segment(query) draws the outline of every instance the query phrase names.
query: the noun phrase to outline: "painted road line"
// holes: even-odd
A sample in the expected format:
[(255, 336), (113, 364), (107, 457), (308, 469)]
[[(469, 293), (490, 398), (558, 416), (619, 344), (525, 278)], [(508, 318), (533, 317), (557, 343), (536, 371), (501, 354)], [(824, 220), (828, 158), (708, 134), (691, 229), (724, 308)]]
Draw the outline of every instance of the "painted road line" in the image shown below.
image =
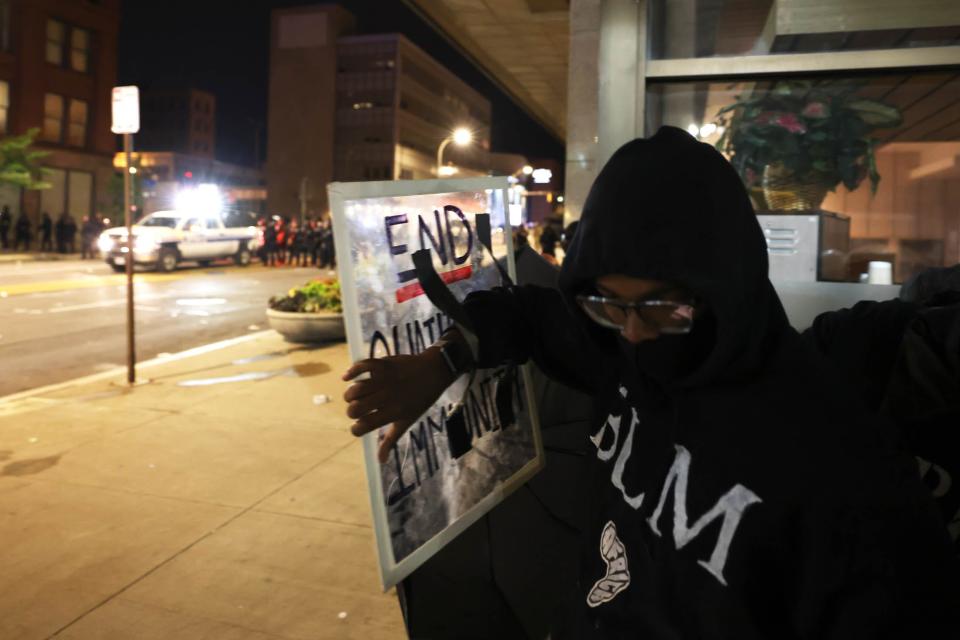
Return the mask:
[[(169, 355), (137, 363), (137, 371), (159, 365), (166, 364), (219, 350), (261, 338), (274, 333), (274, 330), (264, 330), (242, 336), (204, 345)], [(9, 395), (0, 398), (0, 407), (7, 403), (55, 392), (63, 389), (126, 375), (126, 367), (122, 366), (111, 370), (86, 376), (63, 382), (27, 390)]]
[[(49, 309), (47, 313), (58, 313), (114, 306), (126, 304), (127, 298), (121, 298), (74, 305), (60, 306), (55, 306)], [(171, 297), (170, 295), (149, 295), (141, 294), (135, 296), (135, 302), (146, 300), (156, 300)]]
[[(0, 297), (4, 297), (28, 294), (112, 286), (122, 286), (126, 281), (126, 274), (116, 274), (118, 275), (98, 276), (81, 279), (61, 280), (31, 283), (24, 283), (8, 285), (0, 285)], [(136, 274), (135, 283), (144, 283), (167, 282), (181, 279), (186, 276), (179, 274)]]

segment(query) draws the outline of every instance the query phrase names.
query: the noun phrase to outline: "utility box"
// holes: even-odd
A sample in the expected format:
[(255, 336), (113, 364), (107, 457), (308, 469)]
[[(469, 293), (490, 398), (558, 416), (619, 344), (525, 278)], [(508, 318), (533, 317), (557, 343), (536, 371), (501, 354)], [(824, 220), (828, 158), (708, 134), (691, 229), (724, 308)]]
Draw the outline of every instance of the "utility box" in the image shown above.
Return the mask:
[(772, 281), (843, 281), (847, 279), (846, 264), (849, 250), (850, 222), (848, 217), (825, 211), (812, 211), (795, 213), (760, 213), (757, 217), (767, 242), (769, 262), (769, 276)]

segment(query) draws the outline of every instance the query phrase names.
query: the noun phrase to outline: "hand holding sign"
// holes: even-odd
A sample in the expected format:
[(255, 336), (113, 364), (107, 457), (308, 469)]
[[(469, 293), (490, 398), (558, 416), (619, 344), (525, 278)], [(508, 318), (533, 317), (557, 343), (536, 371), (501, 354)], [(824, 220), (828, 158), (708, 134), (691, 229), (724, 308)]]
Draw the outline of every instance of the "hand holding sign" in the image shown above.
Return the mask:
[(351, 381), (363, 374), (369, 374), (369, 378), (355, 382), (344, 394), (344, 399), (348, 404), (347, 415), (356, 421), (351, 427), (351, 433), (358, 437), (389, 424), (378, 450), (378, 458), (381, 464), (386, 463), (389, 454), (403, 433), (431, 407), (454, 380), (454, 376), (446, 365), (438, 348), (432, 347), (417, 355), (402, 355), (383, 358), (362, 360), (354, 364), (343, 376), (344, 381)]

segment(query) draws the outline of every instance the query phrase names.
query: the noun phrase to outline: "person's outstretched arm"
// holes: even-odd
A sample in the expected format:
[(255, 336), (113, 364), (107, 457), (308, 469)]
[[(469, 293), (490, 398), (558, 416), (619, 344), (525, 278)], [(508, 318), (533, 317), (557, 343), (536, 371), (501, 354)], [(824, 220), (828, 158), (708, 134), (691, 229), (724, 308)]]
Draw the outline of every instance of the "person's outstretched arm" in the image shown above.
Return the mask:
[[(581, 329), (558, 291), (531, 285), (507, 289), (503, 288), (472, 293), (463, 303), (477, 334), (479, 350), (476, 362), (470, 355), (463, 336), (455, 329), (449, 331), (423, 353), (357, 361), (343, 376), (344, 381), (356, 381), (344, 394), (348, 417), (355, 420), (350, 431), (356, 436), (360, 436), (390, 424), (379, 449), (379, 457), (382, 463), (401, 436), (439, 397), (459, 376), (472, 368), (491, 368), (507, 363), (522, 364), (531, 359), (548, 375), (568, 385), (588, 392), (593, 390), (598, 381), (599, 357), (589, 339)], [(462, 362), (452, 362), (449, 351), (467, 355)], [(441, 349), (446, 345), (452, 345), (446, 354)], [(356, 379), (366, 373), (366, 379)]]

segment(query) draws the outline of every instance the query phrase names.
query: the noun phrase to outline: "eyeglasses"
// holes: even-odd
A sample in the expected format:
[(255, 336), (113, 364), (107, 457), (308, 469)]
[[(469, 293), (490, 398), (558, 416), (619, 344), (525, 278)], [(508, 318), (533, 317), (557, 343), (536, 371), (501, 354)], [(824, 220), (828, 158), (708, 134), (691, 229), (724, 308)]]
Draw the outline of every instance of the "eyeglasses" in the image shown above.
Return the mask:
[(625, 327), (630, 313), (635, 313), (641, 322), (662, 334), (686, 334), (691, 331), (694, 317), (694, 304), (690, 301), (680, 302), (676, 301), (658, 300), (627, 301), (619, 299), (588, 295), (578, 295), (576, 300), (588, 317), (603, 327), (622, 331)]

